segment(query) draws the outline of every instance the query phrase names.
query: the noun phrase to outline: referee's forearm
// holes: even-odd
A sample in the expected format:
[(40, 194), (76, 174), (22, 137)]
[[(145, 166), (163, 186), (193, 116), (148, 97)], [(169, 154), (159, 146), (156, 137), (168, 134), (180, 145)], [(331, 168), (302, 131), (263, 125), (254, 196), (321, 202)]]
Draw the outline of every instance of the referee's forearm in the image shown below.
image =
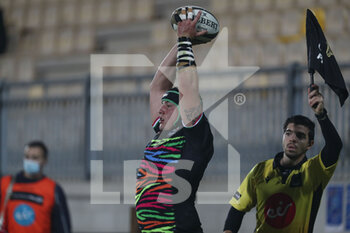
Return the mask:
[(325, 142), (325, 145), (322, 150), (321, 155), (322, 160), (325, 166), (328, 167), (336, 163), (339, 157), (340, 152), (342, 147), (342, 142), (340, 137), (335, 127), (328, 117), (327, 115), (322, 119), (318, 119)]
[(226, 218), (224, 229), (224, 233), (237, 233), (240, 228), (245, 212), (239, 211), (233, 207), (231, 205), (231, 207), (227, 216), (227, 220)]

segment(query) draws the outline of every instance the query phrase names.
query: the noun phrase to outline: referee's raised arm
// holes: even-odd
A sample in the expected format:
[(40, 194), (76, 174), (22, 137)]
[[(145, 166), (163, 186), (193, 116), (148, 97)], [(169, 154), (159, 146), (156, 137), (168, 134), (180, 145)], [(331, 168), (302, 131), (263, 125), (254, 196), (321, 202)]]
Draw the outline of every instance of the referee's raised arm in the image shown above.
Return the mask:
[(310, 106), (314, 112), (317, 119), (320, 125), (323, 136), (325, 141), (325, 145), (321, 152), (321, 157), (323, 164), (327, 167), (334, 165), (337, 161), (339, 157), (342, 146), (342, 142), (340, 137), (337, 131), (332, 123), (328, 117), (326, 109), (324, 107), (324, 99), (322, 95), (319, 91), (318, 85), (314, 85), (312, 91), (308, 88), (308, 102)]

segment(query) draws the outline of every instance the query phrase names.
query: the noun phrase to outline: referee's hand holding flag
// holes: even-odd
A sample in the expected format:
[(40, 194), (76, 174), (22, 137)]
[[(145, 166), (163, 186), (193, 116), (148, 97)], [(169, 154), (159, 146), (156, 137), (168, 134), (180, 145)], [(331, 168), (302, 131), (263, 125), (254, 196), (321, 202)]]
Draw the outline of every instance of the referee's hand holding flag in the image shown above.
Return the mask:
[(316, 18), (311, 10), (307, 9), (306, 26), (307, 56), (308, 54), (308, 71), (311, 76), (311, 85), (313, 85), (313, 75), (316, 69), (325, 81), (338, 96), (342, 107), (349, 94), (342, 75), (334, 55), (328, 44), (326, 39), (320, 26)]

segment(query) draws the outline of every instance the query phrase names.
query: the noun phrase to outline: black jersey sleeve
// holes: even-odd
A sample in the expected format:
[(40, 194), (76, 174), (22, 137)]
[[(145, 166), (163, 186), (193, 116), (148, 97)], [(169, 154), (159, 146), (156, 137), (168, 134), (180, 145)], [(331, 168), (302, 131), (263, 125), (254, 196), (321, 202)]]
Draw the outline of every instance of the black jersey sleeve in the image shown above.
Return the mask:
[(203, 112), (199, 118), (198, 117), (197, 123), (193, 126), (188, 127), (184, 126), (184, 128), (186, 136), (191, 136), (194, 140), (199, 139), (203, 140), (204, 139), (208, 139), (206, 136), (211, 133), (209, 122), (207, 118)]
[(240, 228), (245, 212), (240, 211), (231, 206), (231, 207), (227, 216), (224, 227), (224, 231), (229, 230), (233, 232), (233, 233), (237, 233)]
[(318, 117), (318, 121), (320, 125), (323, 136), (325, 141), (325, 145), (323, 148), (321, 152), (321, 159), (325, 167), (329, 167), (337, 162), (337, 161), (339, 157), (342, 146), (342, 142), (340, 137), (336, 129), (328, 117), (326, 113), (322, 118)]
[(71, 226), (70, 217), (67, 204), (65, 195), (63, 189), (57, 184), (56, 183), (55, 194), (55, 202), (51, 217), (52, 221), (52, 224), (51, 229), (52, 233), (71, 233)]
[(186, 137), (187, 142), (191, 144), (192, 148), (191, 150), (194, 151), (201, 151), (203, 152), (201, 156), (205, 156), (210, 160), (211, 156), (212, 156), (214, 151), (213, 144), (213, 137), (208, 120), (204, 113), (203, 113), (199, 119), (198, 118), (198, 123), (191, 127), (184, 127), (184, 134)]

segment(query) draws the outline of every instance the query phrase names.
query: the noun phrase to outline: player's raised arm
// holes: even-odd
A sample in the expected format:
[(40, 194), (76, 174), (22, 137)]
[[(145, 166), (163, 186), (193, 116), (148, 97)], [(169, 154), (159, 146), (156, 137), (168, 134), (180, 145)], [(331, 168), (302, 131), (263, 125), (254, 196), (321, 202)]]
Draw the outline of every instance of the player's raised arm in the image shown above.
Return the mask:
[(203, 110), (201, 100), (199, 93), (199, 88), (198, 77), (194, 55), (192, 48), (192, 43), (191, 41), (194, 37), (202, 35), (206, 33), (206, 31), (196, 32), (196, 24), (200, 17), (201, 13), (200, 11), (192, 21), (193, 15), (192, 10), (190, 7), (187, 12), (184, 8), (180, 15), (181, 20), (178, 24), (178, 29), (177, 33), (178, 37), (177, 68), (177, 75), (179, 86), (179, 90), (183, 97), (180, 100), (180, 112), (183, 123), (187, 126), (193, 126), (201, 114)]
[(313, 85), (314, 90), (312, 91), (308, 90), (308, 102), (310, 106), (313, 110), (317, 118), (320, 125), (325, 142), (325, 146), (323, 148), (321, 152), (321, 157), (322, 161), (326, 167), (328, 167), (336, 163), (339, 157), (340, 152), (342, 147), (342, 142), (340, 137), (337, 131), (332, 123), (328, 117), (326, 109), (324, 107), (324, 102), (323, 97), (319, 91), (318, 85)]
[(171, 88), (175, 79), (176, 56), (177, 54), (177, 45), (174, 45), (173, 47), (164, 59), (160, 65), (150, 85), (150, 109), (151, 119), (153, 123), (158, 116), (158, 112), (161, 106), (161, 98), (165, 92)]

